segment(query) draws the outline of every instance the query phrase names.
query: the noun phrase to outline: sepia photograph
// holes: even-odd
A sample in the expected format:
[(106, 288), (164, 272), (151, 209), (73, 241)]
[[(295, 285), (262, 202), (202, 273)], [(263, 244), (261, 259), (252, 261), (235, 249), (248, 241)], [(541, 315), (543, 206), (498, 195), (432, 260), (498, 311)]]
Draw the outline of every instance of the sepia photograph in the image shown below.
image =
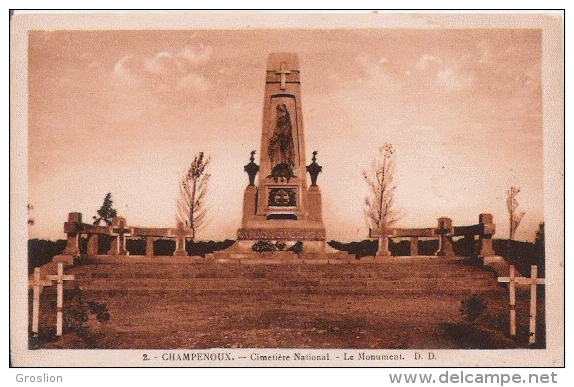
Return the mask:
[(14, 13), (11, 18), (10, 233), (10, 339), (12, 364), (21, 367), (270, 367), (563, 367), (564, 358), (564, 13), (557, 11), (490, 13), (409, 12), (285, 13), (251, 12)]

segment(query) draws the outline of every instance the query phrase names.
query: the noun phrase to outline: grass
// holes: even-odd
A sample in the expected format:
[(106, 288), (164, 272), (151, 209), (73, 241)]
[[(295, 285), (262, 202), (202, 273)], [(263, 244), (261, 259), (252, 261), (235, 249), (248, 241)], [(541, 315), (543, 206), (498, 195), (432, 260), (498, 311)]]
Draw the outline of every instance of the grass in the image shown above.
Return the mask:
[[(499, 285), (492, 273), (457, 260), (439, 259), (425, 262), (346, 265), (278, 265), (118, 263), (114, 264), (87, 264), (66, 270), (84, 290), (85, 297), (106, 304), (111, 317), (108, 322), (87, 321), (91, 344), (101, 348), (124, 349), (259, 348), (380, 348), (400, 349), (509, 348), (527, 345), (528, 293), (518, 292), (517, 312), (520, 338), (516, 343), (507, 339), (508, 321), (508, 294), (506, 288)], [(488, 309), (471, 325), (465, 323), (459, 311), (461, 301), (474, 292), (488, 301)], [(46, 288), (42, 296), (41, 325), (47, 327), (55, 325), (55, 310), (48, 300), (55, 298), (54, 288)], [(44, 343), (46, 348), (86, 348), (85, 344), (68, 334), (58, 340)], [(543, 323), (543, 297), (540, 318)]]

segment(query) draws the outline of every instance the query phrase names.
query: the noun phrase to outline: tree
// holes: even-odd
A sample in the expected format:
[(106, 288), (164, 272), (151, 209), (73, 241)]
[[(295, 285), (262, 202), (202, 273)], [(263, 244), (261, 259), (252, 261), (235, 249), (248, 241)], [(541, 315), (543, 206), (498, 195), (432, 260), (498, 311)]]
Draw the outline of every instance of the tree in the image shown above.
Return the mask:
[(537, 231), (536, 230), (535, 243), (535, 261), (532, 263), (538, 265), (538, 269), (540, 276), (545, 277), (545, 223), (541, 222)]
[(35, 220), (31, 217), (31, 211), (34, 209), (32, 205), (30, 204), (27, 205), (28, 215), (28, 220), (27, 222), (29, 226), (33, 226), (35, 224)]
[(507, 192), (507, 207), (509, 215), (509, 241), (514, 240), (515, 234), (518, 227), (526, 212), (517, 212), (517, 208), (519, 204), (516, 197), (520, 191), (520, 187), (516, 187), (512, 186)]
[(193, 228), (193, 238), (195, 238), (196, 231), (200, 229), (205, 223), (206, 208), (204, 200), (206, 195), (211, 174), (206, 171), (210, 163), (210, 157), (205, 157), (203, 152), (200, 152), (194, 159), (185, 175), (183, 176), (179, 185), (179, 195), (177, 203), (177, 212), (178, 220), (184, 222), (186, 226)]
[(395, 151), (391, 143), (385, 143), (379, 150), (379, 156), (373, 160), (372, 171), (363, 171), (363, 175), (368, 186), (369, 192), (365, 200), (365, 206), (364, 210), (366, 221), (370, 227), (383, 230), (391, 226), (399, 220), (401, 216), (401, 211), (395, 207), (395, 194), (396, 186), (394, 183), (394, 177), (396, 164)]
[(94, 221), (93, 224), (98, 225), (102, 223), (102, 222), (106, 225), (112, 225), (112, 218), (117, 217), (117, 211), (113, 207), (113, 202), (111, 198), (111, 193), (107, 193), (107, 195), (105, 196), (103, 204), (97, 212), (97, 216), (93, 216)]

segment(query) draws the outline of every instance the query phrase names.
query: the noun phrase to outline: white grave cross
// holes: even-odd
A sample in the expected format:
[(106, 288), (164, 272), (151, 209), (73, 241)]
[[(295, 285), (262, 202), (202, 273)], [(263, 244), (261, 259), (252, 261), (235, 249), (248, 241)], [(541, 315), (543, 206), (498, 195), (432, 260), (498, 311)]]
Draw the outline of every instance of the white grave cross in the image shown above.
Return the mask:
[(510, 298), (509, 302), (510, 306), (510, 334), (513, 339), (516, 335), (516, 318), (515, 314), (516, 292), (515, 284), (530, 284), (531, 289), (530, 302), (530, 313), (529, 336), (529, 344), (534, 344), (536, 341), (535, 331), (536, 333), (536, 308), (537, 286), (538, 284), (545, 285), (545, 278), (537, 278), (537, 265), (531, 265), (531, 278), (521, 277), (515, 277), (515, 270), (513, 265), (510, 265), (510, 277), (498, 277), (498, 282), (505, 283), (509, 283), (509, 292)]
[(46, 277), (50, 280), (58, 282), (57, 283), (57, 336), (61, 336), (63, 328), (63, 317), (62, 313), (63, 309), (63, 282), (66, 281), (75, 279), (74, 275), (63, 275), (63, 263), (59, 262), (58, 265), (58, 270), (57, 275), (50, 275)]
[(33, 297), (32, 320), (32, 331), (34, 335), (37, 335), (39, 330), (39, 322), (40, 300), (40, 296), (44, 287), (53, 285), (51, 281), (41, 280), (40, 272), (40, 268), (38, 267), (34, 269), (34, 273), (33, 280), (29, 281), (29, 286), (33, 286)]

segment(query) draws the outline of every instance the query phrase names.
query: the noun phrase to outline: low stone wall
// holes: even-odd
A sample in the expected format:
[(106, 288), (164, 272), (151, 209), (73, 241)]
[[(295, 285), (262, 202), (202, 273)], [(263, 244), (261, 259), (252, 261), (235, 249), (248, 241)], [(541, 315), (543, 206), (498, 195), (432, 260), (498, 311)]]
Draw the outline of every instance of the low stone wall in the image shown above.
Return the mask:
[[(98, 241), (100, 234), (114, 237), (110, 250), (104, 253), (111, 256), (128, 256), (129, 253), (126, 247), (126, 238), (142, 238), (146, 240), (146, 256), (150, 257), (154, 256), (154, 241), (161, 239), (175, 239), (176, 242), (175, 247), (174, 256), (186, 256), (188, 255), (185, 249), (185, 241), (189, 238), (193, 238), (194, 232), (193, 228), (185, 227), (182, 222), (178, 222), (177, 227), (173, 228), (136, 227), (128, 226), (126, 219), (122, 217), (117, 217), (113, 218), (111, 224), (103, 226), (87, 224), (82, 222), (82, 214), (78, 212), (73, 212), (68, 214), (68, 221), (64, 223), (64, 231), (67, 236), (67, 245), (62, 255), (55, 257), (55, 260), (67, 263), (75, 257), (83, 256), (94, 257), (99, 255), (103, 252), (98, 251)], [(87, 236), (87, 244), (86, 251), (81, 251), (81, 247), (80, 240), (83, 234)]]
[(437, 256), (455, 256), (452, 237), (462, 236), (469, 246), (474, 247), (475, 241), (475, 236), (478, 237), (479, 250), (476, 255), (484, 259), (495, 256), (492, 244), (492, 238), (495, 233), (496, 228), (494, 223), (492, 214), (484, 213), (479, 215), (479, 223), (474, 225), (464, 226), (453, 226), (453, 222), (451, 218), (445, 217), (438, 218), (437, 227), (427, 228), (401, 228), (369, 229), (369, 236), (372, 238), (378, 238), (379, 244), (378, 250), (376, 255), (379, 257), (387, 257), (391, 256), (388, 246), (390, 238), (410, 238), (410, 250), (411, 256), (418, 256), (418, 238), (437, 238), (439, 241), (439, 247), (435, 254)]

